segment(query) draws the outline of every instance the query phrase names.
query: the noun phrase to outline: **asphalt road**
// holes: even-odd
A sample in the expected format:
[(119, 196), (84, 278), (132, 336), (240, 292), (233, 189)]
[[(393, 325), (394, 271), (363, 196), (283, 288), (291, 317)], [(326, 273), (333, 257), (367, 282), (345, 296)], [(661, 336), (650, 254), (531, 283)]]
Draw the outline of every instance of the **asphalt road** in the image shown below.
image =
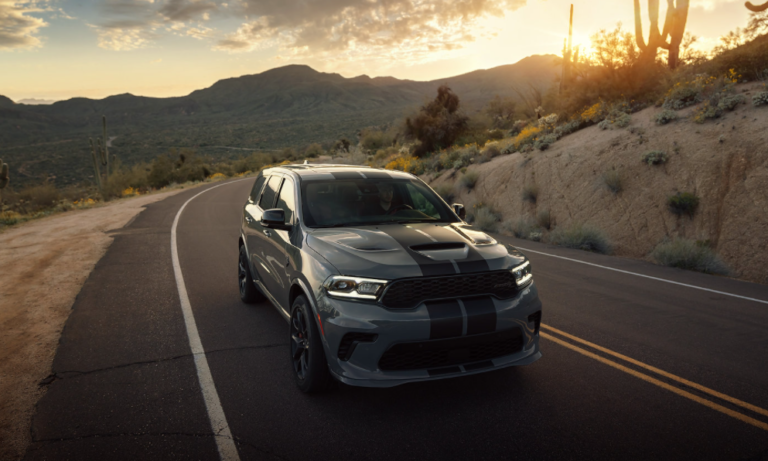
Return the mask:
[[(768, 287), (617, 258), (501, 237), (528, 250), (544, 307), (543, 359), (527, 367), (506, 369), (474, 376), (381, 389), (342, 387), (326, 394), (305, 396), (296, 389), (289, 360), (288, 325), (270, 304), (246, 305), (239, 301), (236, 278), (237, 242), (240, 211), (252, 181), (220, 186), (189, 202), (178, 223), (178, 252), (191, 306), (219, 399), (241, 459), (679, 459), (748, 460), (768, 459), (768, 400), (768, 304), (664, 282), (556, 257), (561, 257), (767, 301)], [(53, 366), (56, 376), (37, 408), (27, 459), (219, 459), (185, 328), (171, 260), (170, 228), (181, 204), (202, 190), (198, 188), (153, 204), (115, 236), (115, 240), (84, 285), (66, 325)]]

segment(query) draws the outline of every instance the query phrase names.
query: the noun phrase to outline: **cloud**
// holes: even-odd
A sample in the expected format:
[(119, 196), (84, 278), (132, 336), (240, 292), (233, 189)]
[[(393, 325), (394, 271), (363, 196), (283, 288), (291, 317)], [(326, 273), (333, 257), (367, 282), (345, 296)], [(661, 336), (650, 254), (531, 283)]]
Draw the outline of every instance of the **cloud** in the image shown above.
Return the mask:
[(218, 9), (217, 3), (206, 0), (108, 0), (100, 5), (102, 21), (93, 26), (98, 36), (98, 45), (102, 48), (121, 51), (147, 47), (151, 45), (166, 32), (198, 38), (208, 37), (213, 33), (212, 29), (206, 27), (202, 24), (210, 19), (210, 13)]
[(45, 2), (10, 0), (0, 0), (0, 50), (7, 49), (23, 49), (36, 48), (42, 46), (42, 41), (38, 34), (41, 28), (45, 27), (49, 24), (42, 19), (30, 14), (47, 12)]
[(242, 0), (239, 5), (240, 14), (252, 19), (245, 22), (233, 33), (218, 41), (214, 48), (231, 52), (240, 52), (277, 46), (281, 53), (281, 60), (289, 57), (320, 58), (345, 61), (359, 59), (380, 58), (405, 59), (415, 62), (428, 56), (432, 59), (440, 59), (440, 53), (458, 49), (484, 33), (476, 27), (479, 20), (489, 16), (502, 16), (525, 5), (527, 0), (384, 0), (380, 1), (362, 0)]

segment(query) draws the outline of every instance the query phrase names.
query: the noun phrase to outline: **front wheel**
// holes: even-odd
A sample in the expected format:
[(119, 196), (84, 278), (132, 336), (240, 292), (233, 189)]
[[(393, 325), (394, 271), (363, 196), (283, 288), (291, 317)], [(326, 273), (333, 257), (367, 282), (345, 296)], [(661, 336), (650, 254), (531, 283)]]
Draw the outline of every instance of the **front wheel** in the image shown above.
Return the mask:
[(300, 296), (293, 302), (290, 325), (290, 338), (291, 342), (290, 349), (292, 366), (298, 387), (305, 393), (315, 393), (329, 388), (332, 381), (317, 325), (311, 313), (311, 309), (304, 296)]
[(238, 276), (240, 299), (245, 303), (252, 304), (263, 300), (264, 298), (254, 284), (250, 270), (246, 250), (244, 245), (241, 245), (239, 251)]

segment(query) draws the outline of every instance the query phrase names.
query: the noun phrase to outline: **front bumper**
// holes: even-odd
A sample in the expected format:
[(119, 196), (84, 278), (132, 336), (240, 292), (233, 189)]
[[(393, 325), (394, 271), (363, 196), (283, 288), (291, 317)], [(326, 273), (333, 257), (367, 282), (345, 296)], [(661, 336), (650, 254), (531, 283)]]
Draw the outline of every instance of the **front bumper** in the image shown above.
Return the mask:
[[(468, 313), (465, 307), (461, 307), (464, 325), (461, 335), (448, 339), (429, 339), (433, 321), (425, 304), (409, 310), (390, 310), (374, 304), (344, 300), (322, 296), (318, 299), (317, 308), (322, 323), (324, 346), (330, 370), (338, 380), (350, 385), (368, 387), (390, 387), (406, 383), (423, 381), (475, 374), (511, 366), (526, 365), (540, 359), (539, 336), (535, 323), (529, 321), (529, 316), (543, 309), (534, 282), (511, 299), (501, 300), (491, 297), (496, 316), (495, 331), (483, 333), (487, 336), (504, 336), (504, 332), (512, 332), (522, 343), (509, 354), (479, 361), (468, 360), (446, 366), (420, 369), (380, 369), (380, 359), (394, 345), (418, 343), (427, 345), (436, 341), (446, 341), (452, 344), (474, 341), (482, 335), (467, 336)], [(374, 342), (358, 342), (347, 360), (339, 358), (339, 348), (346, 333), (363, 333), (376, 335)]]

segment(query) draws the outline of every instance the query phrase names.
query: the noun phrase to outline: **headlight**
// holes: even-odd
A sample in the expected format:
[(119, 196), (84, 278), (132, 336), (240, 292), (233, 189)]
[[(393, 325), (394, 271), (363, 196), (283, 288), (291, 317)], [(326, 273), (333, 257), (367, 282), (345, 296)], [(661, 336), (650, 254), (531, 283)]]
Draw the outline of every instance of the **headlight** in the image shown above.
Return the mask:
[(323, 284), (329, 295), (336, 297), (347, 298), (371, 300), (376, 300), (378, 296), (383, 290), (388, 281), (382, 280), (360, 278), (344, 276), (332, 276)]
[(524, 263), (511, 269), (511, 271), (515, 277), (516, 283), (518, 287), (522, 287), (528, 284), (532, 279), (532, 275), (530, 261), (525, 261)]

